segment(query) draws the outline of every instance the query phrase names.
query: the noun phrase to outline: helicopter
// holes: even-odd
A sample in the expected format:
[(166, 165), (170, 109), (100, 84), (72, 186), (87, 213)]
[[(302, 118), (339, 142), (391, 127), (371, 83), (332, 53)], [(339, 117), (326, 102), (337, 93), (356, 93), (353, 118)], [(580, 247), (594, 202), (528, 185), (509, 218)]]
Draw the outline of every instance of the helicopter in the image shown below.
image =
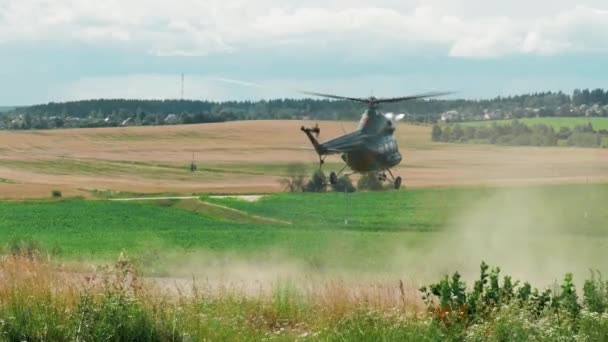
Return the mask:
[(301, 126), (301, 130), (305, 133), (312, 144), (319, 158), (319, 165), (321, 169), (327, 156), (339, 153), (345, 164), (338, 173), (332, 171), (329, 178), (330, 184), (335, 185), (339, 177), (348, 166), (352, 172), (343, 175), (348, 175), (356, 173), (365, 174), (375, 174), (380, 181), (391, 181), (395, 189), (400, 189), (403, 179), (399, 176), (395, 177), (390, 170), (402, 161), (402, 156), (398, 148), (398, 144), (394, 134), (397, 122), (404, 118), (405, 114), (381, 113), (378, 106), (383, 103), (393, 103), (452, 94), (448, 92), (436, 92), (409, 96), (386, 98), (377, 98), (372, 96), (367, 98), (347, 97), (313, 92), (299, 91), (305, 94), (339, 100), (347, 100), (366, 104), (367, 108), (362, 115), (356, 130), (322, 143), (318, 141), (320, 130), (318, 124), (314, 127)]

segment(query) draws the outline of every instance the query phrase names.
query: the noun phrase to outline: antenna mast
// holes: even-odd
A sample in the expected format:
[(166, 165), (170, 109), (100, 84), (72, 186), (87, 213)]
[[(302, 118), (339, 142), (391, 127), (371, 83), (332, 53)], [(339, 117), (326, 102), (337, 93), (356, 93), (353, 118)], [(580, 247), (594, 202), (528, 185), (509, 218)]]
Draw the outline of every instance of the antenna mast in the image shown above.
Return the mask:
[(185, 99), (184, 98), (184, 75), (182, 72), (181, 77), (181, 100)]

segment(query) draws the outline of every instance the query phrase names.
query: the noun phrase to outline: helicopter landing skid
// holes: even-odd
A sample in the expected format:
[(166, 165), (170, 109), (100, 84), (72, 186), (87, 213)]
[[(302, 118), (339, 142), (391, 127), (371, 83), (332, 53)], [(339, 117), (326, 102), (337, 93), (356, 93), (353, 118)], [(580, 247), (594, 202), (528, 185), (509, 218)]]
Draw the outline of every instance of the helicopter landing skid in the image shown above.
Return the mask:
[(385, 172), (382, 172), (378, 174), (378, 179), (381, 181), (387, 181), (392, 182), (394, 187), (396, 190), (400, 189), (402, 182), (402, 178), (399, 176), (395, 178), (393, 174), (390, 169), (386, 169), (390, 176), (390, 180), (387, 176)]

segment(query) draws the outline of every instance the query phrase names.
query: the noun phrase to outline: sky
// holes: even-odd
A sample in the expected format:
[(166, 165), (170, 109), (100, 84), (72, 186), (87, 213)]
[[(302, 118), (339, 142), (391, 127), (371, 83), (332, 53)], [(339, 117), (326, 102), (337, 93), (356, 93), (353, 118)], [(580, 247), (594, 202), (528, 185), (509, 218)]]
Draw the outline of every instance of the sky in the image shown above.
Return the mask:
[[(308, 0), (179, 0), (167, 1), (145, 0), (0, 0), (0, 105), (20, 105), (97, 98), (175, 99), (181, 97), (181, 74), (184, 73), (184, 98), (210, 100), (255, 100), (265, 98), (301, 97), (294, 88), (352, 96), (398, 96), (433, 91), (454, 91), (457, 98), (484, 98), (550, 90), (570, 92), (576, 88), (608, 88), (608, 0), (512, 0), (508, 1), (486, 0)], [(248, 87), (218, 79), (235, 79), (261, 84), (265, 87)]]

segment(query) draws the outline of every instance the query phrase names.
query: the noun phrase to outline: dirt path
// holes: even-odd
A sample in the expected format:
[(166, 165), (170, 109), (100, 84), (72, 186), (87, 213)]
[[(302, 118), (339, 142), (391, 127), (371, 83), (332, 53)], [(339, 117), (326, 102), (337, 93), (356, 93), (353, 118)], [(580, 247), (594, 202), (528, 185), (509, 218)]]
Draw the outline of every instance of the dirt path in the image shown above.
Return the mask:
[[(239, 215), (250, 218), (257, 221), (287, 225), (292, 225), (292, 222), (263, 216), (256, 215), (230, 207), (202, 200), (197, 196), (164, 196), (162, 197), (142, 197), (124, 198), (108, 199), (111, 201), (144, 201), (167, 200), (198, 200), (197, 202), (202, 205), (216, 208), (238, 214)], [(265, 196), (263, 195), (236, 195), (232, 196), (213, 196), (210, 198), (241, 198), (247, 201), (255, 201)], [(194, 207), (191, 211), (197, 211)]]
[(200, 197), (196, 196), (166, 196), (164, 197), (142, 197), (122, 198), (118, 198), (108, 199), (111, 201), (146, 201), (165, 200), (177, 200), (192, 199), (196, 199)]

